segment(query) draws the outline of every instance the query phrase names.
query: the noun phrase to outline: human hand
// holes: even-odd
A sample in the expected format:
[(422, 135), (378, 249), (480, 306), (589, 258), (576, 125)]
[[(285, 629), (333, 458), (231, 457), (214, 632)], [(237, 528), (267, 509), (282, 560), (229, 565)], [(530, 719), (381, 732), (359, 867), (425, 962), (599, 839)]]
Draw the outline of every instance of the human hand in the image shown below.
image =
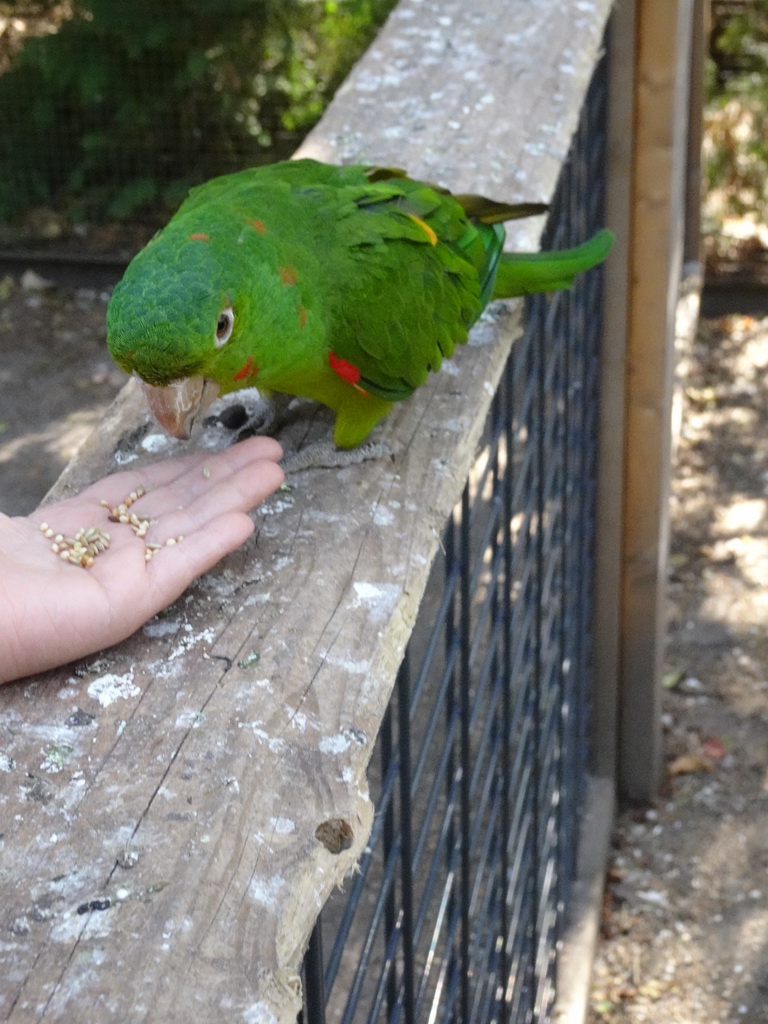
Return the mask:
[[(120, 642), (179, 596), (191, 582), (248, 539), (255, 526), (246, 513), (279, 487), (285, 477), (277, 462), (283, 454), (278, 443), (267, 437), (249, 439), (218, 453), (202, 452), (106, 477), (72, 498), (38, 509), (26, 517), (0, 516), (0, 682), (6, 682), (65, 663)], [(80, 529), (94, 526), (110, 535), (109, 547), (97, 554), (89, 569), (64, 560), (51, 550), (52, 542), (39, 528), (46, 522), (55, 533), (72, 536)], [(109, 521), (110, 512), (141, 486), (146, 492), (129, 507), (139, 519), (152, 518), (146, 537), (139, 537), (129, 524)], [(147, 560), (147, 543), (162, 546)], [(181, 541), (165, 546), (167, 540), (181, 537)]]

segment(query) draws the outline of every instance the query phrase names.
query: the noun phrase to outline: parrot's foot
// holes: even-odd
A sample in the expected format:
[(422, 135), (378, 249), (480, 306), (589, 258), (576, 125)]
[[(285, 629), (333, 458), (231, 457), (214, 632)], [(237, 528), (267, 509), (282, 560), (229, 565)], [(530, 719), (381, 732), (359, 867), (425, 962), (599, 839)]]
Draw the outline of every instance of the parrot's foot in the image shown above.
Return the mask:
[(284, 415), (285, 409), (291, 400), (290, 396), (278, 395), (274, 394), (267, 397), (261, 396), (255, 388), (237, 392), (237, 400), (225, 405), (216, 415), (209, 417), (207, 423), (217, 423), (235, 434), (235, 442), (254, 435), (265, 435), (273, 433), (279, 425)]
[(392, 458), (394, 452), (384, 443), (369, 442), (352, 449), (340, 449), (331, 440), (322, 440), (310, 444), (294, 452), (288, 454), (280, 461), (285, 473), (292, 473), (311, 468), (340, 468), (359, 464), (365, 461), (387, 457)]

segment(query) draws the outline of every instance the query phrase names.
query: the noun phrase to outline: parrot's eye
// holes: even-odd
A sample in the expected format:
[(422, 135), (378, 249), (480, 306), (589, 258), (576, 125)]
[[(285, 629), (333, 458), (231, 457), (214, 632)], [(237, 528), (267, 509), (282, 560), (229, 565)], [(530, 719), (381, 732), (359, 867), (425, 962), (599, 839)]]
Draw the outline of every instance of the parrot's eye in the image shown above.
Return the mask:
[(223, 346), (229, 339), (232, 333), (234, 322), (234, 312), (231, 306), (227, 306), (219, 315), (216, 327), (214, 343), (216, 348)]

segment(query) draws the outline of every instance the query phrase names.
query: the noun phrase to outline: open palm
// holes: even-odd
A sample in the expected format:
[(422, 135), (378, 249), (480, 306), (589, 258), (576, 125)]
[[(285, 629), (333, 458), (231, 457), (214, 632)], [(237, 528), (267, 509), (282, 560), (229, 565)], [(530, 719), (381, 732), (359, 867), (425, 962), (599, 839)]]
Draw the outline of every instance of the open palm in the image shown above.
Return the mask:
[[(0, 517), (0, 683), (59, 665), (119, 642), (178, 597), (193, 580), (243, 543), (255, 528), (247, 513), (281, 485), (284, 473), (277, 463), (283, 452), (271, 438), (252, 438), (216, 454), (203, 452), (106, 477), (74, 497), (39, 509), (25, 517)], [(81, 528), (95, 527), (110, 534), (109, 546), (98, 554), (88, 569), (64, 560), (51, 551), (52, 542), (39, 528), (46, 522), (54, 532), (74, 537)], [(129, 524), (110, 521), (110, 510), (138, 488), (146, 491), (129, 508), (138, 518), (151, 520), (146, 536), (140, 537)], [(182, 541), (166, 546), (167, 540), (180, 537)], [(147, 543), (155, 555), (147, 561)]]

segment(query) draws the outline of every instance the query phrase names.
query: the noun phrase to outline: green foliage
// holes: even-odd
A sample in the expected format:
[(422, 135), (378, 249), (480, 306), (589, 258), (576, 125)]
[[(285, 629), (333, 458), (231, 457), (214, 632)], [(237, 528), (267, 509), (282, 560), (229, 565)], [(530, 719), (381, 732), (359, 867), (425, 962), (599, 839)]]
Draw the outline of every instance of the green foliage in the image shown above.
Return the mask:
[(152, 205), (173, 205), (191, 185), (217, 174), (287, 155), (317, 118), (394, 4), (394, 0), (72, 0), (70, 5), (43, 0), (35, 5), (39, 13), (57, 12), (58, 22), (44, 34), (27, 36), (0, 80), (0, 104), (7, 126), (0, 136), (0, 215), (7, 217), (36, 203), (59, 203), (75, 217), (126, 217)]
[(764, 221), (768, 213), (768, 0), (753, 0), (743, 11), (716, 25), (712, 40), (711, 58), (707, 71), (707, 108), (705, 114), (705, 180), (708, 196), (705, 206), (705, 228), (716, 233), (725, 217), (749, 214)]

